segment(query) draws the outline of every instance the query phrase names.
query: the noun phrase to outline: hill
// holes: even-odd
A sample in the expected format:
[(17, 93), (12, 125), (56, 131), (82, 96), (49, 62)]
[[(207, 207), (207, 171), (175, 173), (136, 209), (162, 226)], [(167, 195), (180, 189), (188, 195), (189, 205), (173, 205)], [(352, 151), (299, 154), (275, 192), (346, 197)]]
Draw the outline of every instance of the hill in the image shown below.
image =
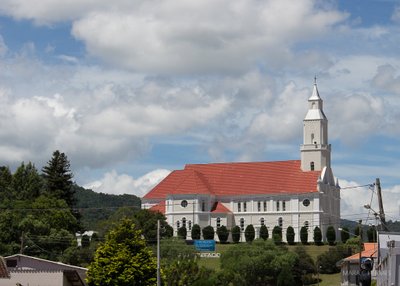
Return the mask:
[(97, 223), (101, 222), (100, 221), (108, 219), (118, 208), (128, 206), (134, 208), (140, 208), (141, 204), (140, 198), (134, 195), (125, 194), (121, 195), (116, 195), (101, 193), (97, 193), (91, 190), (75, 185), (75, 198), (77, 201), (76, 208), (79, 212), (81, 216), (81, 221), (83, 226), (85, 230), (91, 230), (96, 229)]

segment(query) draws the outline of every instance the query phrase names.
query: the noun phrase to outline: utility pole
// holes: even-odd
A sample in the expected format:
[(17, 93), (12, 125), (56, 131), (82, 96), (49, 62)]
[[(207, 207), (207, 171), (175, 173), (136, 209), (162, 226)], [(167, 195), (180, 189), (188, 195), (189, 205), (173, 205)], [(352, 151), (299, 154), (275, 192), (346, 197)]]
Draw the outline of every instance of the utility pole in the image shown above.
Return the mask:
[(160, 268), (160, 220), (157, 220), (157, 286), (161, 286)]
[(384, 211), (383, 206), (382, 196), (381, 192), (380, 179), (378, 178), (376, 178), (375, 187), (376, 185), (378, 199), (379, 207), (379, 216), (381, 223), (381, 230), (386, 231), (388, 231), (387, 225), (386, 224)]

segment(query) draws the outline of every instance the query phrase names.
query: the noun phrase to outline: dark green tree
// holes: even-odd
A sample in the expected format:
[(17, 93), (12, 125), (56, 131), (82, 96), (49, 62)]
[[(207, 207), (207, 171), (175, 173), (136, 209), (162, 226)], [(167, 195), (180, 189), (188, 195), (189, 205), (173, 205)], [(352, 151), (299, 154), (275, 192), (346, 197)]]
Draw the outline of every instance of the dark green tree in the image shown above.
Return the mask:
[(315, 245), (322, 245), (322, 234), (321, 230), (317, 225), (314, 229), (314, 232), (313, 237)]
[(43, 188), (43, 181), (34, 165), (29, 162), (26, 166), (23, 162), (16, 170), (12, 177), (11, 190), (12, 188), (13, 197), (18, 200), (33, 200), (39, 196)]
[(239, 226), (234, 226), (231, 230), (232, 237), (232, 241), (235, 243), (238, 243), (240, 240), (241, 234), (241, 230)]
[(191, 234), (192, 240), (199, 240), (201, 237), (201, 229), (199, 225), (198, 224), (194, 224), (192, 227)]
[(87, 281), (89, 286), (118, 285), (124, 286), (133, 285), (155, 285), (157, 278), (157, 265), (156, 260), (150, 249), (146, 246), (146, 242), (141, 236), (141, 232), (135, 226), (133, 220), (127, 219), (123, 219), (121, 223), (108, 233), (106, 237), (106, 241), (97, 248), (93, 262), (89, 265), (87, 275)]
[(291, 271), (288, 266), (285, 265), (281, 270), (277, 278), (277, 286), (292, 286), (296, 284), (293, 276)]
[(275, 226), (273, 229), (272, 233), (272, 237), (275, 244), (278, 245), (282, 243), (282, 228), (278, 226)]
[(313, 275), (317, 273), (315, 264), (311, 256), (310, 255), (302, 245), (295, 247), (294, 251), (297, 255), (299, 258), (298, 262), (294, 266), (293, 270), (292, 271), (297, 274), (296, 275), (301, 277), (302, 285), (305, 285), (314, 284), (315, 282), (313, 278)]
[(178, 231), (178, 237), (185, 240), (187, 236), (187, 231), (186, 227), (183, 226), (179, 228)]
[(88, 248), (90, 245), (90, 237), (87, 235), (83, 235), (81, 239), (81, 244), (82, 248)]
[(260, 228), (260, 238), (264, 239), (262, 240), (267, 240), (269, 236), (268, 229), (265, 225), (262, 225)]
[(307, 245), (308, 243), (308, 228), (305, 226), (303, 226), (300, 230), (300, 239), (303, 245)]
[(167, 224), (164, 226), (164, 230), (163, 233), (165, 238), (172, 238), (173, 236), (173, 227)]
[(368, 228), (367, 233), (368, 242), (376, 242), (377, 240), (377, 234), (376, 229), (374, 225), (373, 225)]
[(329, 245), (331, 245), (331, 246), (335, 244), (336, 238), (336, 232), (333, 226), (328, 226), (326, 233), (326, 237)]
[(350, 237), (350, 233), (348, 228), (347, 227), (343, 227), (340, 233), (341, 235), (341, 239), (342, 243), (346, 243), (346, 242)]
[(225, 227), (227, 226), (222, 225), (221, 227), (217, 228), (217, 233), (220, 243), (226, 243), (228, 239), (229, 235), (229, 230)]
[(70, 169), (70, 163), (66, 155), (57, 150), (53, 154), (52, 158), (48, 161), (47, 165), (42, 168), (43, 176), (45, 180), (45, 189), (46, 193), (56, 198), (65, 200), (67, 202), (68, 206), (72, 208), (76, 202), (74, 195), (74, 190), (72, 187), (73, 183), (72, 178), (73, 178), (73, 174)]
[(294, 245), (295, 235), (294, 228), (291, 226), (290, 225), (287, 229), (286, 234), (286, 239), (289, 245)]
[(340, 245), (334, 247), (330, 247), (328, 251), (318, 256), (317, 260), (320, 268), (320, 273), (327, 274), (331, 274), (340, 272), (340, 269), (337, 262), (346, 257), (350, 255), (347, 248)]
[[(134, 210), (133, 218), (135, 222), (136, 227), (141, 230), (147, 242), (154, 245), (157, 241), (157, 220), (160, 220), (160, 227), (161, 229), (165, 228), (167, 224), (165, 216), (161, 212), (156, 212), (146, 209), (139, 210)], [(165, 237), (167, 232), (160, 232), (161, 237)]]
[(246, 242), (252, 242), (255, 238), (255, 230), (253, 225), (251, 224), (247, 226), (245, 230), (245, 236)]
[(202, 229), (203, 239), (207, 240), (211, 240), (214, 239), (215, 231), (214, 233), (214, 228), (210, 225), (208, 226), (207, 226)]

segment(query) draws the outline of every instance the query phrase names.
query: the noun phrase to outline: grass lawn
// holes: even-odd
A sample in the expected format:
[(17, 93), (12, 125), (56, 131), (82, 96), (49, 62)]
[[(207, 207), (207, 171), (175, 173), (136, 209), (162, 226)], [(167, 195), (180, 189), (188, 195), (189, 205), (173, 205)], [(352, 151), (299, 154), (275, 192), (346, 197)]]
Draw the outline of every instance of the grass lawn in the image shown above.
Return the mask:
[[(340, 285), (340, 273), (335, 274), (330, 274), (332, 275), (324, 274), (320, 274), (320, 278), (321, 282), (318, 284), (321, 286), (331, 286)], [(310, 245), (303, 246), (313, 259), (315, 261), (319, 255), (327, 251), (330, 246), (326, 245), (318, 246)], [(220, 258), (200, 258), (199, 265), (211, 269), (216, 270), (220, 270)], [(222, 254), (234, 244), (216, 244), (216, 252)], [(294, 251), (296, 246), (287, 246), (289, 251)], [(312, 286), (318, 285), (317, 283)]]

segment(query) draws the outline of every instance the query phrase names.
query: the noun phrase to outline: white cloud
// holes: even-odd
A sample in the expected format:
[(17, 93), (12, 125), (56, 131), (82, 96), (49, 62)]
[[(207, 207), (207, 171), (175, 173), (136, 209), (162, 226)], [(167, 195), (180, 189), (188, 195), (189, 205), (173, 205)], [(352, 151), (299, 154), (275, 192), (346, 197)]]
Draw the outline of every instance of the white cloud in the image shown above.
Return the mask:
[(83, 185), (86, 188), (91, 189), (96, 192), (99, 192), (113, 194), (133, 194), (137, 196), (141, 197), (149, 191), (170, 173), (170, 171), (162, 169), (157, 169), (146, 174), (136, 179), (126, 174), (119, 174), (114, 170), (106, 173), (102, 179)]
[(322, 34), (346, 18), (346, 15), (334, 10), (318, 9), (312, 0), (290, 1), (265, 1), (247, 0), (235, 1), (223, 0), (215, 1), (209, 0), (193, 3), (181, 0), (171, 0), (162, 2), (148, 1), (129, 10), (118, 10), (114, 9), (94, 12), (87, 15), (74, 22), (72, 32), (74, 36), (84, 42), (90, 54), (116, 65), (139, 71), (172, 74), (170, 73), (239, 72), (248, 70), (252, 65), (262, 62), (274, 63), (289, 60), (290, 48), (294, 43), (302, 42)]
[[(364, 224), (365, 223), (373, 224), (375, 219), (373, 212), (371, 213), (363, 206), (369, 203), (374, 211), (379, 212), (379, 206), (376, 192), (374, 188), (362, 187), (361, 188), (359, 183), (352, 181), (340, 180), (341, 192), (341, 214), (342, 218), (356, 221), (357, 220), (362, 219)], [(382, 195), (383, 205), (386, 216), (386, 220), (396, 220), (400, 218), (400, 201), (399, 197), (400, 191), (400, 185), (396, 185), (389, 188), (382, 188)]]

